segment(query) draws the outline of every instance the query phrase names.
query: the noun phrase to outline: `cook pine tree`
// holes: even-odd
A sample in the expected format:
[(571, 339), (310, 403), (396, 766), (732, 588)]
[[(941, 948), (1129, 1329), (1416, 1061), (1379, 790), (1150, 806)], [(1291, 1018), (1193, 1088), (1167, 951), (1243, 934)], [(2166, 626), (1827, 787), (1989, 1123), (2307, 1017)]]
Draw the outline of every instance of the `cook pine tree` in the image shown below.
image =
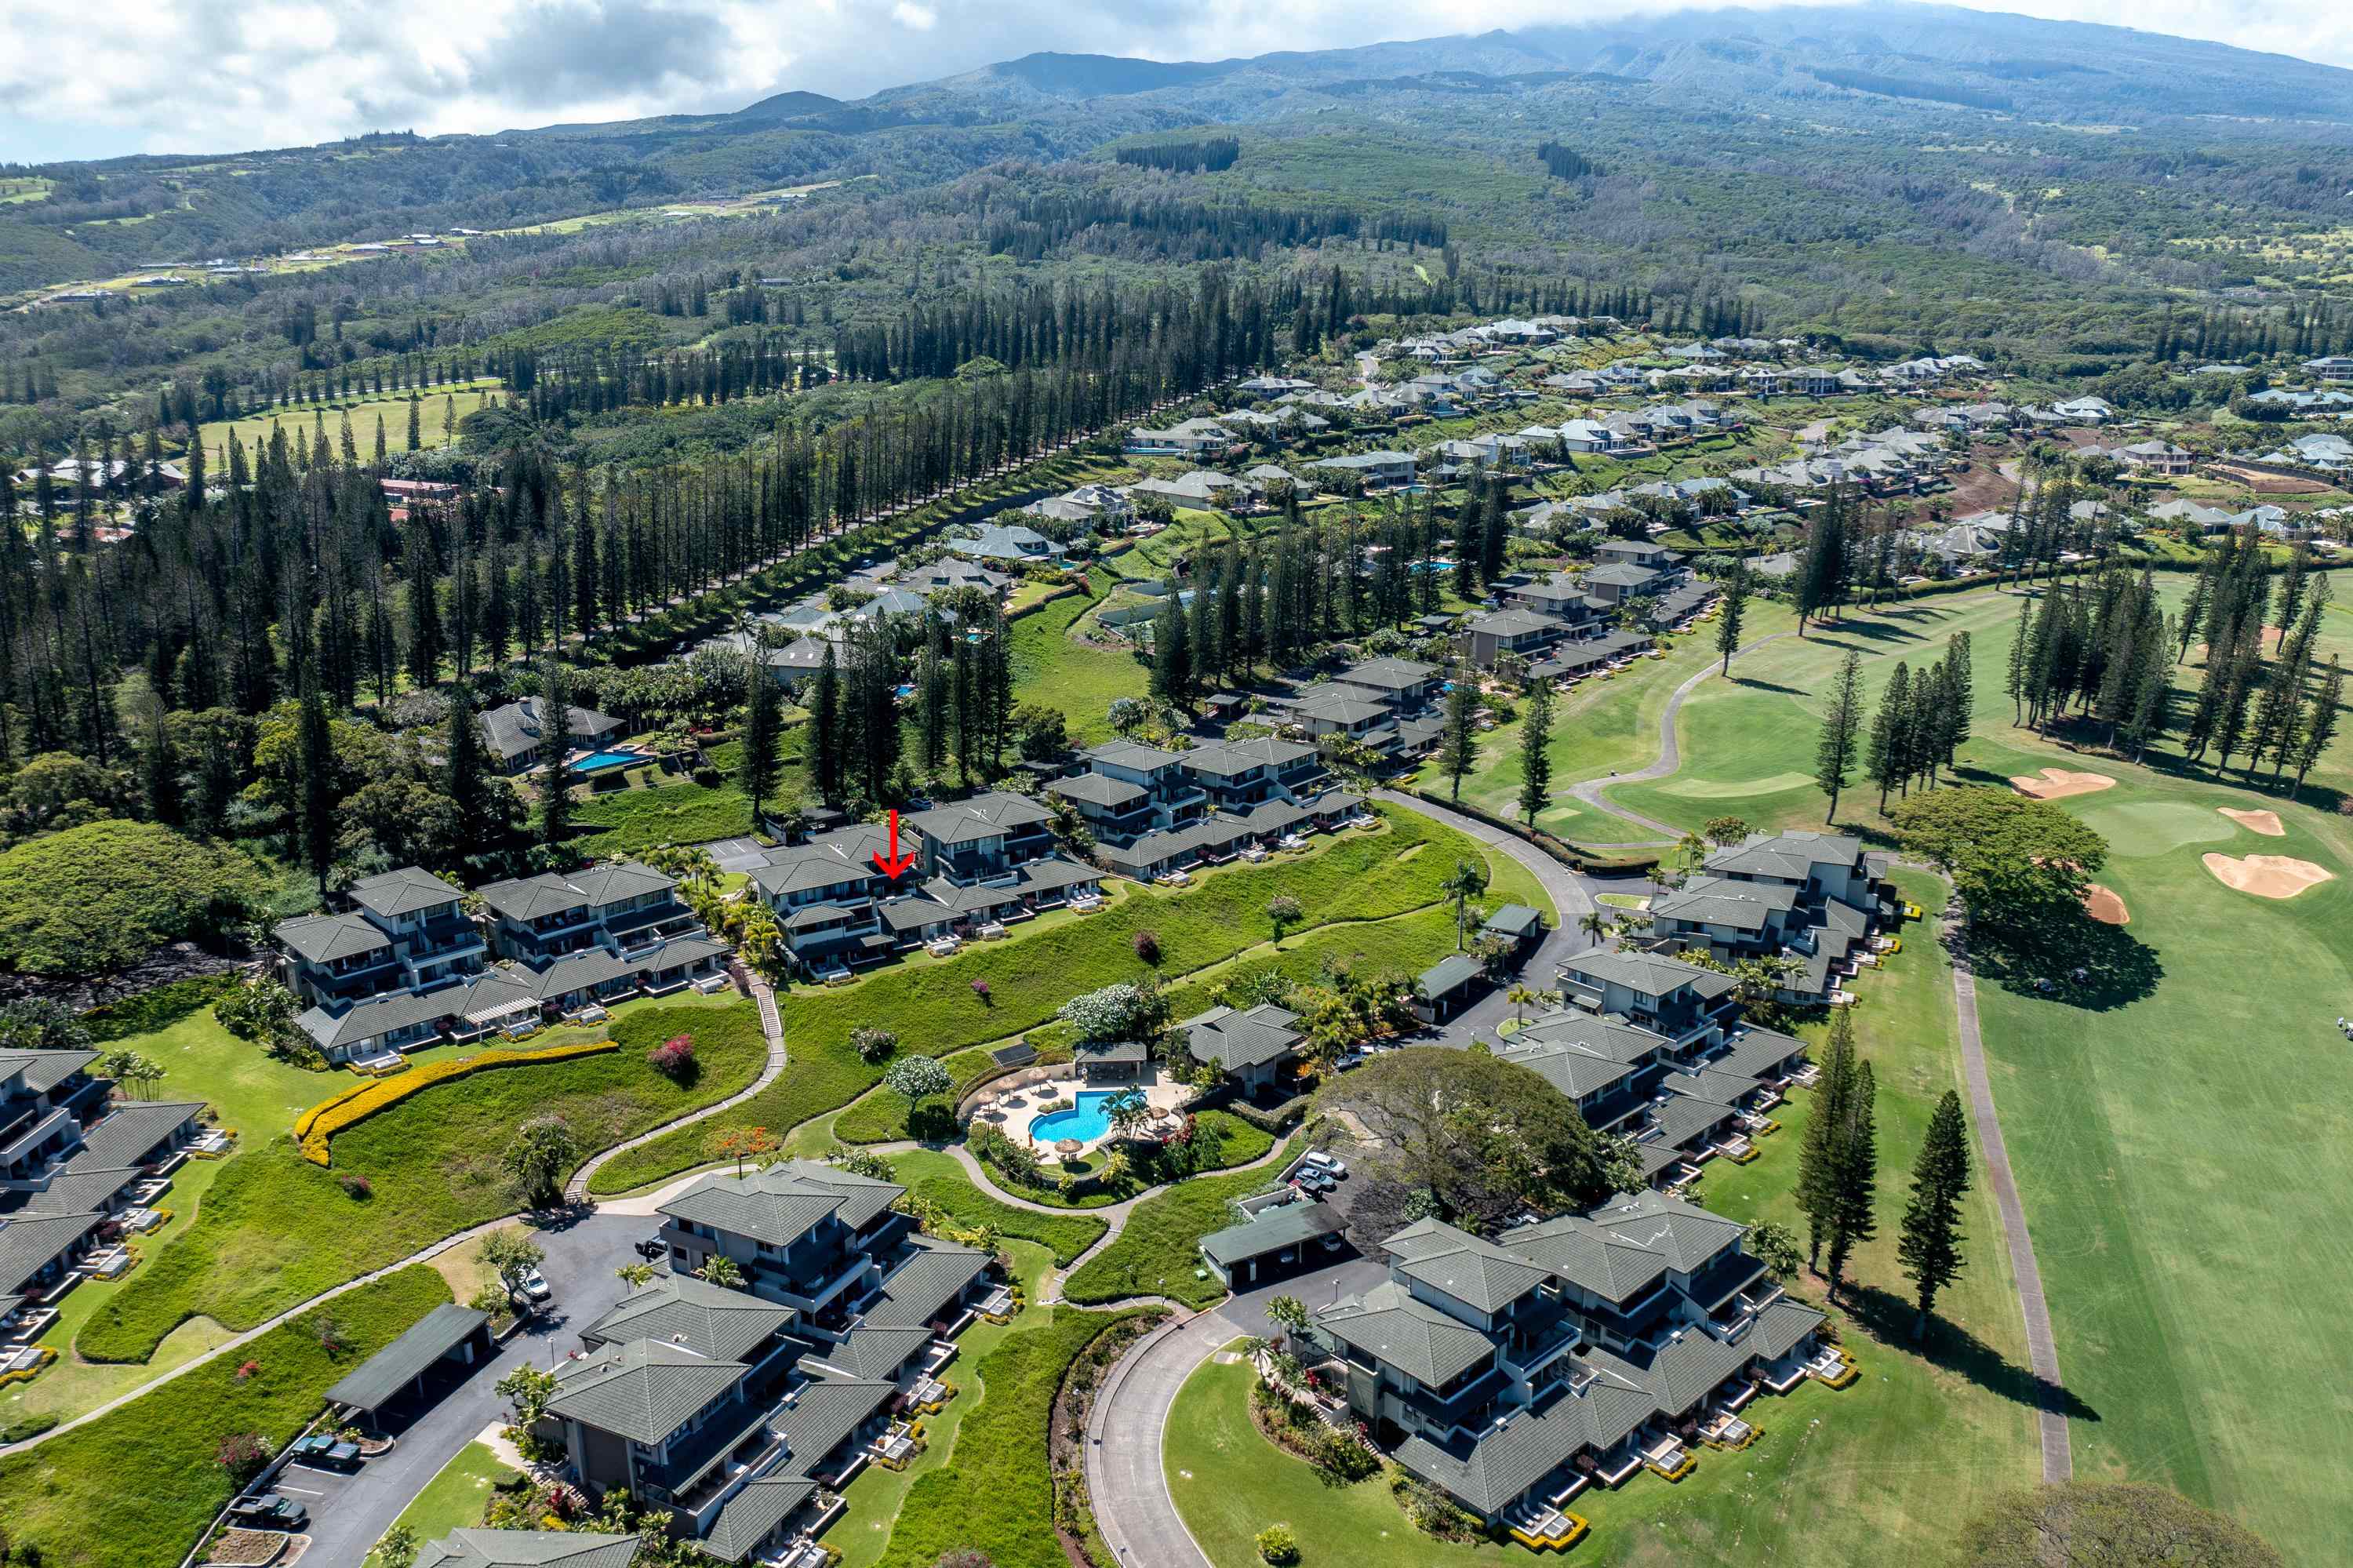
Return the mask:
[(1862, 720), (1862, 680), (1859, 653), (1849, 651), (1835, 677), (1818, 740), (1815, 779), (1829, 798), (1826, 823), (1834, 821), (1841, 792), (1852, 779)]
[(1961, 1251), (1960, 1200), (1969, 1188), (1969, 1171), (1966, 1125), (1957, 1092), (1947, 1088), (1935, 1110), (1915, 1163), (1911, 1193), (1903, 1220), (1897, 1248), (1898, 1264), (1905, 1277), (1914, 1282), (1916, 1313), (1912, 1336), (1915, 1340), (1925, 1336), (1938, 1293), (1959, 1276), (1966, 1263)]
[(1522, 776), (1518, 800), (1521, 813), (1532, 831), (1539, 814), (1549, 802), (1549, 782), (1553, 767), (1548, 753), (1553, 711), (1553, 689), (1550, 680), (1539, 678), (1531, 682), (1525, 697), (1525, 712), (1520, 740)]

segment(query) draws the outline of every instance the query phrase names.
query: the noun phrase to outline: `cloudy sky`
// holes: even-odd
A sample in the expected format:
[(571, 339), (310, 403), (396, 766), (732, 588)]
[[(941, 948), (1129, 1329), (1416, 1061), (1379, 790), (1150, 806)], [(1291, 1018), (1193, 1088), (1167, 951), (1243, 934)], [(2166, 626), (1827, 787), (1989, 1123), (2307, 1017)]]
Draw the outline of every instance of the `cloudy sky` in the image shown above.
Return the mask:
[[(850, 98), (1044, 48), (1185, 60), (1353, 45), (1568, 19), (1560, 5), (1537, 0), (0, 0), (0, 162), (102, 157), (137, 152), (212, 152), (308, 143), (369, 130), (467, 132), (733, 108), (786, 88)], [(2137, 26), (2353, 67), (2353, 5), (2327, 0), (1959, 0), (1980, 8)], [(1572, 14), (1595, 20), (1671, 7), (1658, 0), (1590, 0)]]

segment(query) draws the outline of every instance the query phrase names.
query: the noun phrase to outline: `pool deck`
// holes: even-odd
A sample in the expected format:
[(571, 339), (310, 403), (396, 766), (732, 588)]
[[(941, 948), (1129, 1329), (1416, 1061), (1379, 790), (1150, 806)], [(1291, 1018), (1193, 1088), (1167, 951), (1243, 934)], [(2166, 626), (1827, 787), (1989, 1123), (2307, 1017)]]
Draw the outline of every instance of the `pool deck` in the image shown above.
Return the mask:
[[(1058, 1099), (1075, 1100), (1080, 1094), (1115, 1095), (1130, 1087), (1141, 1087), (1155, 1110), (1176, 1113), (1193, 1099), (1197, 1092), (1187, 1086), (1155, 1076), (1152, 1080), (1133, 1086), (1090, 1084), (1063, 1075), (1005, 1091), (983, 1107), (978, 1115), (1011, 1138), (1023, 1142), (1043, 1156), (1053, 1156), (1052, 1139), (1040, 1146), (1031, 1139), (1030, 1128), (1041, 1117), (1041, 1107)], [(1081, 1154), (1091, 1152), (1109, 1139), (1107, 1135), (1082, 1140)]]

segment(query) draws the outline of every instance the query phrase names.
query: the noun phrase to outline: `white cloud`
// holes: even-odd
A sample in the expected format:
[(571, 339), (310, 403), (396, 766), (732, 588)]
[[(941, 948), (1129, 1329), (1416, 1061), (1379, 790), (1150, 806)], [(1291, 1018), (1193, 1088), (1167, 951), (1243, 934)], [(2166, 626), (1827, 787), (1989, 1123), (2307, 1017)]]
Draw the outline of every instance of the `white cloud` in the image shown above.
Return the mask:
[[(311, 143), (372, 129), (483, 132), (552, 122), (726, 110), (789, 88), (849, 98), (1038, 50), (1136, 55), (1166, 61), (1335, 47), (1564, 21), (1557, 0), (804, 0), (786, 7), (757, 0), (409, 0), (396, 7), (357, 0), (104, 0), (105, 26), (94, 31), (88, 0), (0, 0), (0, 159), (104, 156), (129, 151), (215, 151)], [(2146, 0), (2127, 9), (2110, 0), (1963, 0), (1984, 8), (2140, 26), (2353, 67), (2353, 10), (2337, 0)], [(1595, 21), (1672, 8), (1655, 0), (1590, 0), (1576, 16)]]

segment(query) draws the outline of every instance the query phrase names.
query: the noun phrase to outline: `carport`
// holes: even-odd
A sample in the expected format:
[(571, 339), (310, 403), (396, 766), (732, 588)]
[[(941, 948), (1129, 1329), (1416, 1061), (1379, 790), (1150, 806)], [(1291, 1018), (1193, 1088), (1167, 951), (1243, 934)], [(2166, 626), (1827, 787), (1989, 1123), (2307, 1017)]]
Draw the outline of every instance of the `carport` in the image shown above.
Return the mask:
[(475, 1367), (489, 1362), (495, 1351), (485, 1312), (444, 1303), (332, 1387), (325, 1395), (330, 1404), (347, 1412), (365, 1414), (380, 1430), (385, 1425), (385, 1413), (402, 1414), (427, 1403)]
[(1327, 1261), (1317, 1244), (1345, 1228), (1336, 1206), (1305, 1199), (1265, 1209), (1251, 1220), (1206, 1235), (1199, 1244), (1201, 1254), (1212, 1270), (1230, 1288), (1240, 1290), (1306, 1271)]
[(1415, 1015), (1427, 1024), (1441, 1023), (1472, 998), (1473, 989), (1484, 974), (1479, 963), (1468, 955), (1456, 954), (1426, 970), (1418, 978), (1418, 996), (1411, 1005)]

